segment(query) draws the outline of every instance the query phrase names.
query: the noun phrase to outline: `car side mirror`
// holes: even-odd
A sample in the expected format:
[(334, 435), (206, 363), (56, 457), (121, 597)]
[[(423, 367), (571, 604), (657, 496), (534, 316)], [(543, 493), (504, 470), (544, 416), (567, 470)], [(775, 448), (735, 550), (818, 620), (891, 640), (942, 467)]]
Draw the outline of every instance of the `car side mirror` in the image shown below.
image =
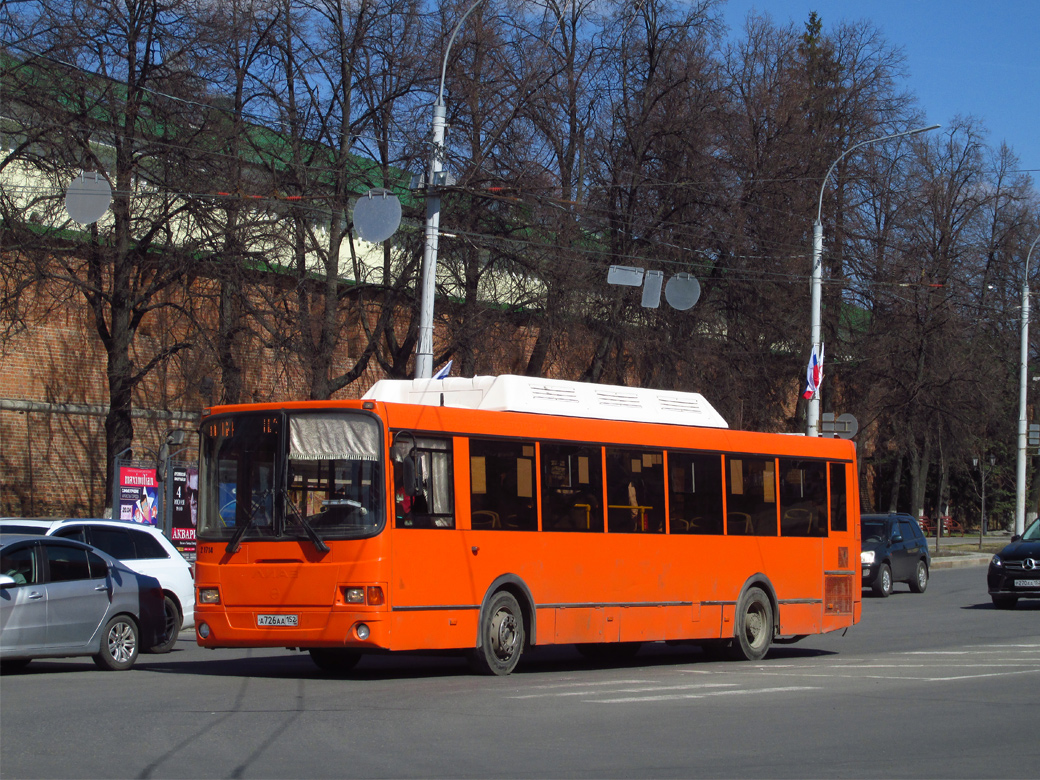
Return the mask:
[(1011, 537), (1010, 542), (1014, 543), (1021, 540), (1022, 536), (1018, 534), (1016, 534)]
[(894, 543), (903, 541), (903, 536), (897, 532), (892, 534), (891, 538), (891, 542)]
[(6, 588), (15, 586), (17, 584), (16, 580), (12, 577), (8, 575), (0, 575), (0, 588)]

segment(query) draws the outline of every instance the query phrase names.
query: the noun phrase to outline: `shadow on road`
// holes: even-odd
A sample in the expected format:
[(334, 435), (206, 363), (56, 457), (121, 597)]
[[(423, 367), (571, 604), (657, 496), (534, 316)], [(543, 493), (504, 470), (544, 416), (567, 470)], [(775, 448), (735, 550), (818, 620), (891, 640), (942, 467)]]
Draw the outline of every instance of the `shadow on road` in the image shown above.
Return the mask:
[[(166, 655), (141, 655), (129, 673), (142, 672), (166, 674), (268, 679), (341, 679), (317, 668), (306, 652), (285, 651), (283, 655), (269, 650), (214, 650), (212, 658), (199, 660), (195, 647), (179, 646)], [(740, 668), (741, 661), (718, 660), (694, 645), (669, 646), (663, 643), (649, 643), (641, 648), (637, 655), (628, 659), (594, 660), (582, 657), (573, 646), (556, 646), (534, 649), (525, 653), (514, 674), (562, 673), (596, 669), (633, 669), (688, 665)], [(343, 679), (360, 680), (416, 679), (472, 675), (465, 658), (458, 653), (367, 654)], [(37, 659), (22, 670), (5, 672), (5, 676), (44, 674), (112, 674), (98, 670), (89, 659)], [(812, 658), (833, 655), (832, 651), (794, 645), (781, 645), (772, 647), (764, 663), (768, 664), (770, 660)]]

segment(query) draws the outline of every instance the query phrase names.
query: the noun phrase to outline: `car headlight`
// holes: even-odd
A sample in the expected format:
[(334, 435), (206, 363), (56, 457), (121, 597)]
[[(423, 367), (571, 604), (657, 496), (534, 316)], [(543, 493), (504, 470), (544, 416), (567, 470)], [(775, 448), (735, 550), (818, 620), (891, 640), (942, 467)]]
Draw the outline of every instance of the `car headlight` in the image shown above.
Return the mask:
[(866, 565), (873, 564), (875, 561), (875, 551), (869, 550), (871, 551), (861, 551), (861, 564)]
[(1002, 560), (999, 555), (994, 554), (989, 564), (995, 567), (1002, 567)]

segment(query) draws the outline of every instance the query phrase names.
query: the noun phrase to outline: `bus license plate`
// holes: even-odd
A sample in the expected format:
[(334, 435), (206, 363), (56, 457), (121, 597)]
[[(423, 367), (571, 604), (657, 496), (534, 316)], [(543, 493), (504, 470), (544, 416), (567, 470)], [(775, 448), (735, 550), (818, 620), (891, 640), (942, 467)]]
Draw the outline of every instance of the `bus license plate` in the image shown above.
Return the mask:
[(1040, 579), (1030, 579), (1026, 580), (1015, 580), (1015, 586), (1022, 588), (1040, 588)]
[(298, 626), (298, 615), (294, 614), (259, 614), (257, 617), (257, 626), (289, 626), (294, 627)]

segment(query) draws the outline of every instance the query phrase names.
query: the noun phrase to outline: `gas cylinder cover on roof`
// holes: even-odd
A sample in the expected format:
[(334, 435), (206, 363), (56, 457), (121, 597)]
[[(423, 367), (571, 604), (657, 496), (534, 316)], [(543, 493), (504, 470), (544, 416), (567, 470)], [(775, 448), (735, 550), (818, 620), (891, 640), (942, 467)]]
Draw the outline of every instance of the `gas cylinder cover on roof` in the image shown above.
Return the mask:
[(509, 375), (466, 378), (395, 380), (380, 380), (363, 396), (363, 400), (499, 411), (507, 411), (601, 419), (721, 428), (728, 428), (728, 424), (703, 396), (697, 393), (648, 389)]

